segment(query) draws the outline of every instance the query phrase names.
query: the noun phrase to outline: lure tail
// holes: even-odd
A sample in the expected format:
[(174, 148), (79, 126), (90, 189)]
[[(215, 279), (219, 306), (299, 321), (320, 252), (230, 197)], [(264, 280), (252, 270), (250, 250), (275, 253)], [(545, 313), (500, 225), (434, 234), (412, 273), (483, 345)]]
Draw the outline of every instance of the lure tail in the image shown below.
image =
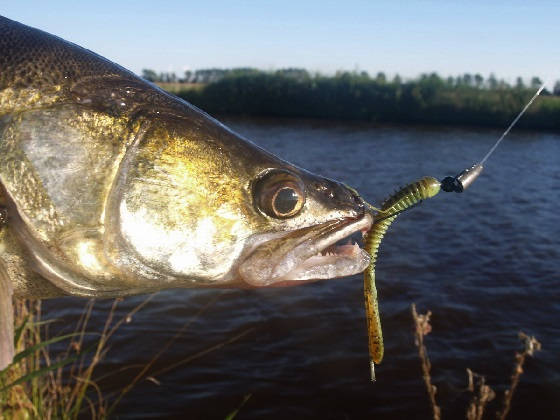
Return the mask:
[(370, 359), (370, 367), (371, 379), (375, 382), (375, 364), (380, 364), (383, 358), (384, 352), (383, 338), (378, 305), (377, 292), (375, 284), (375, 265), (380, 244), (391, 223), (395, 220), (398, 214), (425, 199), (435, 196), (440, 190), (440, 182), (433, 177), (424, 177), (418, 181), (410, 184), (399, 190), (383, 203), (381, 210), (374, 218), (370, 231), (366, 234), (364, 248), (371, 256), (370, 264), (364, 272), (364, 288), (366, 315), (368, 335), (368, 344)]

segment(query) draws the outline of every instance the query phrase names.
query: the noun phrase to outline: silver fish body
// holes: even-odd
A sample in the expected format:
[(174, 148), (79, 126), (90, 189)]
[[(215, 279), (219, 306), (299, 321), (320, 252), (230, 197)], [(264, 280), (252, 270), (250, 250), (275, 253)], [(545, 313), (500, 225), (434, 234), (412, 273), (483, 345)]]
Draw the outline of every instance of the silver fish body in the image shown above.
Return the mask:
[(200, 110), (88, 50), (41, 31), (0, 16), (0, 204), (7, 212), (7, 222), (0, 230), (0, 266), (13, 285), (15, 295), (29, 297), (68, 295), (113, 297), (177, 287), (256, 287), (300, 284), (305, 281), (346, 276), (365, 270), (370, 257), (356, 245), (335, 244), (353, 233), (369, 229), (372, 219), (359, 195), (340, 183), (307, 172), (286, 162), (252, 144)]

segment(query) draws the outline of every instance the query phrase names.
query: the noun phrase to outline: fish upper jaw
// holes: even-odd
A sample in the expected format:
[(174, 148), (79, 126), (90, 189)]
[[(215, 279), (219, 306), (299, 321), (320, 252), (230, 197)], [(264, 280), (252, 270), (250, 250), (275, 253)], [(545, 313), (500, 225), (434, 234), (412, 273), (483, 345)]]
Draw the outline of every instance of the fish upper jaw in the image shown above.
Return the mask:
[(336, 244), (356, 233), (365, 233), (370, 229), (372, 222), (372, 214), (366, 213), (357, 218), (347, 218), (331, 221), (314, 226), (297, 230), (277, 238), (268, 240), (258, 245), (242, 262), (239, 267), (239, 274), (243, 282), (253, 287), (268, 287), (294, 285), (307, 281), (350, 276), (361, 272), (369, 265), (370, 257), (358, 244)]

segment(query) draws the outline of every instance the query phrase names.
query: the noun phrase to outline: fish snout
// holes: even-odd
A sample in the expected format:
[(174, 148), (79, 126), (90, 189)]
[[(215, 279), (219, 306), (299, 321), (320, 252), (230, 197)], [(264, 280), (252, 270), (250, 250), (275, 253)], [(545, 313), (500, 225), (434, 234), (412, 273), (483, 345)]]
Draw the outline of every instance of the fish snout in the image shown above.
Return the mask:
[(368, 207), (367, 204), (357, 191), (353, 188), (342, 183), (329, 179), (325, 178), (318, 182), (314, 183), (313, 187), (318, 194), (333, 207), (338, 209), (355, 213), (355, 216), (359, 216), (363, 215)]

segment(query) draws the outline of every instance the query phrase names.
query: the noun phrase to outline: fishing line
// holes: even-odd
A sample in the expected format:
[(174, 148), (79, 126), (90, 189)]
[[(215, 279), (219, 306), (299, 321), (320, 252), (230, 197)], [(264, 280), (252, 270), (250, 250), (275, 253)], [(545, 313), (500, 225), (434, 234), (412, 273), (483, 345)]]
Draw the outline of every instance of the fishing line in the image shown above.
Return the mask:
[(490, 149), (480, 162), (467, 169), (466, 169), (454, 177), (447, 177), (442, 180), (441, 185), (442, 191), (451, 192), (453, 191), (459, 193), (463, 192), (467, 187), (471, 185), (480, 174), (484, 168), (484, 164), (493, 153), (505, 137), (515, 125), (521, 117), (543, 90), (546, 84), (546, 82), (541, 85), (541, 86), (511, 123), (500, 137)]
[[(434, 178), (426, 177), (399, 190), (385, 201), (380, 209), (365, 203), (371, 212), (378, 212), (373, 217), (372, 225), (364, 238), (364, 249), (370, 256), (370, 262), (364, 273), (364, 291), (368, 338), (368, 346), (370, 358), (370, 372), (371, 380), (375, 382), (375, 365), (381, 362), (384, 352), (384, 345), (378, 303), (377, 290), (375, 284), (375, 265), (379, 246), (388, 228), (397, 215), (417, 205), (423, 200), (437, 195), (440, 190), (461, 193), (472, 184), (482, 172), (484, 164), (529, 107), (540, 94), (544, 88), (544, 83), (532, 97), (490, 149), (480, 162), (465, 170), (454, 177), (448, 176), (440, 182)], [(350, 189), (356, 194), (356, 190)]]
[(511, 129), (525, 112), (533, 102), (540, 94), (546, 85), (543, 83), (541, 86), (521, 111), (504, 132), (500, 138), (496, 142), (493, 146), (480, 162), (479, 165), (483, 165), (490, 156), (509, 132)]

